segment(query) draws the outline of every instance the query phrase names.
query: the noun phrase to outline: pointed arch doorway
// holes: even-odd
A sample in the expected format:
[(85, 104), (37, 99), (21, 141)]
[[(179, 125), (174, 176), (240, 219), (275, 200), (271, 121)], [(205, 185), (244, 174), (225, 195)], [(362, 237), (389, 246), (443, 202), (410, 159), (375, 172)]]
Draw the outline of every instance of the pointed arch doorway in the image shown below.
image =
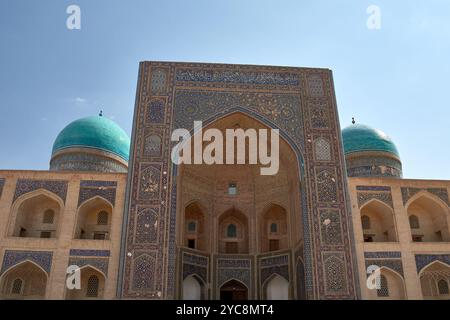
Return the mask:
[(231, 280), (222, 285), (220, 289), (220, 300), (231, 301), (248, 300), (248, 290), (246, 286), (240, 282), (236, 280)]

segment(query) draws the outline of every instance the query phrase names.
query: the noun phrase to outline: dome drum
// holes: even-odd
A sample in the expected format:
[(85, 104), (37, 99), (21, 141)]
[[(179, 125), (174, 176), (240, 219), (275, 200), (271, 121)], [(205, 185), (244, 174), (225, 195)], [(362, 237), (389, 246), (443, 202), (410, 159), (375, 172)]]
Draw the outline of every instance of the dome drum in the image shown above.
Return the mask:
[(50, 162), (50, 171), (80, 171), (103, 172), (121, 172), (126, 173), (128, 170), (128, 165), (126, 161), (121, 158), (110, 153), (98, 150), (86, 148), (73, 148), (59, 151), (54, 154)]
[(379, 130), (360, 124), (354, 124), (342, 130), (342, 134), (348, 177), (393, 177), (402, 178), (402, 165), (398, 151), (394, 143), (386, 134)]

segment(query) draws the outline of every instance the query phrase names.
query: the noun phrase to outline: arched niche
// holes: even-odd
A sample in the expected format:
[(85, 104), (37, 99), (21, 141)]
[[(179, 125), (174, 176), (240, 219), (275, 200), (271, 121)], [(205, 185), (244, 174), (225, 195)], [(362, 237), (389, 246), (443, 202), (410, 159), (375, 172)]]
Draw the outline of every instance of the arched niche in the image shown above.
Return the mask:
[(60, 235), (58, 234), (61, 214), (62, 213), (63, 203), (61, 199), (52, 193), (45, 190), (38, 190), (22, 196), (16, 200), (12, 207), (12, 215), (13, 222), (10, 231), (10, 235), (14, 237), (37, 238), (56, 238)]
[(287, 223), (287, 215), (286, 211), (282, 206), (275, 204), (271, 204), (264, 212), (261, 218), (259, 234), (260, 234), (260, 238), (261, 252), (267, 252), (281, 250), (289, 248), (289, 241)]
[(183, 293), (182, 299), (185, 300), (204, 300), (205, 294), (205, 287), (203, 282), (198, 276), (194, 275), (189, 275), (191, 276), (186, 277), (183, 282), (183, 290), (182, 295)]
[(76, 225), (74, 236), (75, 239), (109, 240), (110, 236), (112, 213), (112, 206), (108, 201), (101, 197), (94, 197), (83, 203), (78, 209)]
[(184, 212), (184, 226), (183, 230), (184, 236), (184, 246), (192, 249), (201, 250), (206, 250), (209, 244), (207, 228), (207, 217), (205, 211), (199, 202), (193, 202), (186, 206)]
[(403, 277), (395, 271), (389, 268), (385, 267), (380, 267), (380, 288), (368, 289), (369, 299), (374, 300), (401, 300), (406, 299), (405, 290), (405, 286)]
[(247, 300), (248, 298), (248, 289), (246, 285), (241, 282), (237, 280), (233, 279), (223, 284), (220, 288), (220, 300), (228, 301), (232, 301)]
[(449, 225), (448, 223), (449, 219), (449, 208), (433, 195), (425, 192), (422, 192), (411, 199), (407, 205), (408, 218), (410, 223), (412, 241), (417, 242), (450, 242)]
[(387, 205), (379, 200), (373, 199), (361, 207), (360, 211), (361, 217), (361, 226), (363, 231), (364, 242), (397, 242), (398, 239), (396, 227), (393, 210)]
[(2, 276), (0, 280), (1, 295), (0, 296), (3, 299), (36, 299), (40, 300), (45, 298), (46, 294), (47, 280), (48, 277), (46, 272), (39, 266), (33, 262), (29, 261), (25, 261), (7, 270)]
[(265, 298), (268, 300), (288, 300), (289, 298), (289, 282), (283, 277), (279, 275), (276, 274), (270, 278), (266, 281), (265, 288)]
[(248, 219), (243, 213), (236, 209), (232, 208), (223, 213), (219, 218), (219, 224), (218, 228), (219, 232), (219, 247), (218, 249), (219, 253), (234, 254), (242, 253), (243, 254), (249, 252), (248, 241), (249, 243), (248, 224)]
[(449, 290), (450, 284), (450, 265), (447, 264), (440, 261), (434, 261), (420, 271), (419, 276), (421, 284), (421, 288), (424, 299), (441, 300), (450, 300), (450, 294)]
[(105, 286), (106, 278), (104, 274), (99, 270), (89, 265), (80, 268), (80, 277), (81, 283), (80, 289), (70, 289), (66, 288), (66, 300), (91, 300), (102, 299), (104, 295)]

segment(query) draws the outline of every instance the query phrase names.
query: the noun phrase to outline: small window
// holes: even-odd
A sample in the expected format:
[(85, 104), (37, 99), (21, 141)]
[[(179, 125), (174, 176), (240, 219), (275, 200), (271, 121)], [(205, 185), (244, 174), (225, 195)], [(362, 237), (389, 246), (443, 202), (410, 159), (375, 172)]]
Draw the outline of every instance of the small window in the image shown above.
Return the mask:
[(81, 229), (80, 232), (80, 239), (84, 239), (85, 237), (85, 233), (84, 229)]
[(106, 237), (106, 233), (102, 232), (94, 232), (93, 239), (96, 240), (106, 240), (107, 236)]
[(27, 230), (24, 228), (20, 228), (19, 237), (26, 237), (27, 235)]
[(51, 231), (41, 231), (40, 236), (40, 238), (51, 238)]
[(86, 296), (89, 297), (98, 297), (99, 283), (99, 278), (95, 275), (91, 275), (88, 280), (87, 291)]
[(373, 236), (371, 235), (364, 235), (364, 242), (374, 242), (373, 240)]
[(277, 233), (278, 231), (278, 225), (276, 223), (272, 223), (270, 226), (270, 233)]
[(236, 238), (237, 236), (237, 229), (236, 225), (232, 224), (229, 224), (227, 228), (227, 237), (230, 238)]
[(386, 277), (383, 275), (381, 275), (380, 278), (380, 289), (377, 289), (377, 296), (380, 297), (389, 297), (389, 292), (388, 283)]
[(438, 281), (438, 287), (439, 295), (448, 295), (449, 293), (449, 289), (448, 282), (446, 280), (442, 279)]
[(269, 251), (275, 251), (279, 250), (279, 240), (275, 239), (271, 239), (270, 241), (269, 239)]
[(234, 254), (238, 253), (238, 243), (236, 242), (226, 242), (226, 253), (230, 254)]
[(423, 236), (421, 235), (412, 235), (412, 238), (413, 242), (423, 242)]
[(195, 221), (190, 221), (188, 224), (188, 232), (192, 232), (190, 233), (196, 232), (197, 226)]
[(362, 228), (363, 230), (367, 230), (371, 228), (371, 223), (370, 219), (367, 215), (363, 215), (361, 218)]
[(97, 225), (107, 225), (108, 223), (108, 213), (106, 211), (102, 211), (98, 213), (97, 218)]
[(23, 280), (19, 278), (18, 278), (13, 281), (13, 282), (11, 290), (11, 294), (21, 294), (22, 292)]
[(53, 224), (54, 222), (54, 216), (55, 214), (53, 210), (49, 209), (44, 212), (43, 219), (43, 223), (46, 224)]
[(195, 239), (188, 239), (188, 248), (195, 249), (196, 249), (196, 243)]
[(420, 227), (419, 220), (417, 216), (413, 215), (411, 215), (410, 217), (409, 215), (409, 220), (410, 228), (413, 229), (419, 229)]
[(231, 195), (236, 195), (237, 193), (237, 184), (233, 182), (231, 183), (229, 183), (228, 190), (228, 194)]

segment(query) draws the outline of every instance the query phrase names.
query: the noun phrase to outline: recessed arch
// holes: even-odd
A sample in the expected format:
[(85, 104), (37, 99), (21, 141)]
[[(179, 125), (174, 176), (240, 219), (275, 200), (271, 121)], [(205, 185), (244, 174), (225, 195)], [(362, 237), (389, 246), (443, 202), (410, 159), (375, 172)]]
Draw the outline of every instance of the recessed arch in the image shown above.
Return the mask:
[[(218, 229), (219, 233), (219, 253), (226, 253), (230, 254), (243, 253), (248, 253), (249, 251), (248, 242), (249, 244), (248, 223), (248, 217), (240, 211), (234, 208), (231, 208), (220, 215), (218, 221), (219, 225)], [(230, 230), (235, 232), (230, 236)]]
[(81, 283), (80, 290), (74, 289), (70, 289), (66, 288), (66, 300), (91, 300), (102, 299), (104, 295), (105, 286), (106, 280), (106, 276), (101, 270), (89, 264), (80, 267), (80, 279)]
[(288, 279), (277, 273), (273, 273), (263, 284), (264, 298), (267, 300), (289, 300), (289, 292), (290, 284)]
[[(58, 238), (61, 222), (60, 215), (61, 217), (64, 207), (64, 201), (57, 195), (45, 189), (41, 188), (22, 195), (15, 200), (11, 207), (10, 221), (7, 235), (15, 237), (38, 238)], [(50, 210), (54, 212), (52, 224), (44, 221), (45, 214)]]
[(436, 260), (431, 262), (424, 267), (420, 270), (419, 275), (421, 285), (422, 293), (424, 299), (429, 299), (450, 300), (450, 293), (444, 289), (445, 289), (442, 282), (445, 282), (447, 286), (446, 289), (450, 286), (450, 265), (444, 262)]
[(184, 278), (183, 282), (182, 291), (182, 299), (185, 300), (204, 300), (206, 295), (205, 290), (206, 287), (204, 282), (201, 278), (201, 277), (196, 274), (192, 274)]
[[(286, 136), (280, 131), (280, 143), (281, 171), (283, 176), (276, 181), (269, 178), (265, 181), (260, 181), (259, 170), (256, 179), (248, 178), (254, 173), (249, 170), (249, 174), (241, 179), (237, 174), (235, 169), (227, 171), (222, 165), (218, 171), (213, 170), (214, 164), (201, 169), (202, 165), (189, 165), (183, 164), (174, 167), (177, 178), (177, 233), (177, 246), (186, 247), (185, 231), (187, 227), (184, 216), (186, 207), (192, 203), (200, 200), (208, 209), (210, 240), (210, 247), (204, 251), (213, 254), (258, 254), (262, 252), (259, 236), (262, 230), (261, 223), (263, 213), (276, 205), (284, 208), (286, 217), (283, 222), (286, 226), (282, 234), (286, 243), (279, 246), (280, 250), (296, 244), (303, 240), (304, 236), (309, 238), (309, 229), (304, 226), (304, 217), (307, 211), (306, 205), (302, 205), (307, 196), (306, 184), (301, 187), (301, 177), (303, 173), (303, 161), (299, 161), (296, 146), (285, 140)], [(260, 128), (269, 129), (274, 127), (263, 122), (252, 114), (242, 113), (236, 110), (218, 117), (214, 117), (212, 121), (203, 121), (203, 133), (210, 128), (216, 128), (220, 130), (224, 127), (231, 128)], [(224, 230), (224, 213), (233, 208), (243, 214), (246, 218), (231, 222), (237, 226), (237, 240), (226, 237)], [(231, 182), (236, 183), (237, 194), (231, 194), (228, 189)], [(239, 224), (248, 230), (245, 237), (239, 237)], [(253, 200), (255, 204), (248, 205), (239, 201), (240, 197)], [(248, 194), (254, 192), (258, 199)], [(230, 242), (229, 246), (230, 250), (226, 250), (227, 242)], [(277, 230), (283, 230), (278, 224)], [(191, 129), (191, 138), (194, 133)], [(178, 221), (183, 221), (182, 226)], [(283, 165), (287, 163), (289, 167)], [(306, 278), (304, 282), (306, 287)]]
[[(106, 199), (100, 196), (95, 196), (83, 202), (78, 208), (76, 216), (76, 221), (74, 233), (74, 239), (110, 240), (111, 222), (113, 210), (113, 205)], [(103, 215), (101, 218), (99, 222), (99, 215)], [(106, 212), (106, 218), (104, 216)]]
[(290, 246), (288, 228), (288, 216), (287, 211), (284, 207), (273, 203), (269, 206), (265, 208), (267, 208), (262, 214), (260, 220), (260, 231), (259, 229), (260, 238), (261, 252), (268, 252), (286, 249)]
[(189, 201), (189, 204), (185, 206), (184, 210), (183, 223), (183, 245), (189, 248), (203, 251), (207, 249), (209, 244), (209, 232), (208, 223), (209, 221), (207, 212), (204, 206), (198, 201)]
[[(0, 278), (0, 298), (5, 299), (44, 299), (46, 295), (48, 276), (47, 272), (40, 266), (34, 262), (29, 260), (25, 260), (7, 269)], [(14, 286), (17, 279), (21, 279), (21, 285), (20, 292), (15, 292), (12, 287)]]
[(397, 231), (393, 209), (383, 202), (377, 199), (372, 199), (360, 207), (361, 228), (363, 232), (364, 242), (394, 242), (398, 241)]
[(220, 300), (230, 301), (231, 300), (247, 300), (248, 298), (248, 287), (241, 281), (234, 278), (230, 279), (229, 279), (223, 283), (219, 286), (220, 290)]
[(416, 217), (418, 223), (417, 228), (410, 228), (412, 241), (417, 242), (450, 242), (449, 222), (450, 216), (448, 206), (438, 197), (424, 190), (419, 192), (410, 199), (405, 206), (408, 214), (408, 220), (412, 217)]
[(380, 267), (381, 284), (381, 288), (369, 289), (368, 288), (369, 298), (375, 300), (402, 300), (406, 299), (406, 292), (404, 279), (402, 275), (395, 270), (385, 266)]

